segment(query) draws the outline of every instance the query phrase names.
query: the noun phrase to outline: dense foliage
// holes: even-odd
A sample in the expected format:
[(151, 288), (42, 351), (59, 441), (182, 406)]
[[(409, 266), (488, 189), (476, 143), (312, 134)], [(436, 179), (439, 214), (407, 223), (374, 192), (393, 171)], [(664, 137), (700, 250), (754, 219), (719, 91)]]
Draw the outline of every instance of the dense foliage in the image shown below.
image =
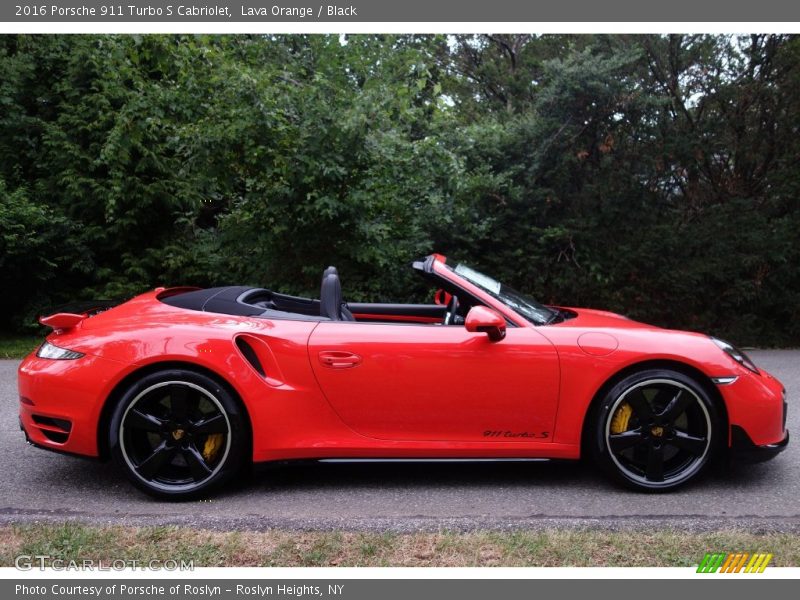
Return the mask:
[(406, 300), (422, 294), (406, 263), (434, 250), (468, 261), (544, 301), (606, 308), (657, 324), (710, 331), (744, 344), (797, 344), (800, 340), (800, 38), (789, 36), (291, 36), (0, 36), (0, 329), (30, 328), (38, 311), (64, 300), (88, 297), (125, 297), (157, 285), (247, 283), (314, 295), (323, 267), (337, 264), (348, 299)]

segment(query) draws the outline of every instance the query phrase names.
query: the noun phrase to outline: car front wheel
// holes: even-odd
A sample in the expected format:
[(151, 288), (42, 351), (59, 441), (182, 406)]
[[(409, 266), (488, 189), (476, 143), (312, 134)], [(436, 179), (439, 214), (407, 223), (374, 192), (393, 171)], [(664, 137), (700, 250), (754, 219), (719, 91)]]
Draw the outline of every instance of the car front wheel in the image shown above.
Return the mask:
[(592, 426), (591, 450), (595, 461), (616, 480), (633, 489), (655, 492), (672, 490), (696, 478), (706, 467), (718, 448), (723, 434), (718, 413), (706, 390), (692, 378), (678, 371), (657, 369), (642, 371), (629, 375), (612, 387), (601, 400), (595, 411)]
[(246, 426), (240, 408), (229, 392), (213, 378), (188, 370), (170, 369), (145, 376), (129, 387), (115, 407), (111, 420), (109, 444), (114, 459), (134, 485), (149, 494), (162, 499), (184, 500), (202, 496), (234, 475), (244, 460)]

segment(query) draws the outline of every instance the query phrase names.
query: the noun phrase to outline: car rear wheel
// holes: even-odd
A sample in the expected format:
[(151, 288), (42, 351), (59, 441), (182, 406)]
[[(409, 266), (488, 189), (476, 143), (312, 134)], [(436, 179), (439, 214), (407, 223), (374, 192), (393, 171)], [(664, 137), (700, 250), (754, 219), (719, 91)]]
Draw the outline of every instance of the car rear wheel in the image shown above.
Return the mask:
[(720, 445), (723, 433), (718, 412), (705, 389), (692, 378), (678, 371), (657, 369), (642, 371), (629, 375), (612, 387), (601, 400), (595, 411), (592, 426), (591, 450), (595, 461), (616, 480), (633, 489), (653, 492), (673, 490), (697, 477), (706, 467)]
[(112, 415), (109, 444), (112, 455), (135, 486), (151, 495), (163, 499), (185, 500), (201, 496), (233, 476), (243, 463), (246, 427), (238, 404), (227, 390), (215, 380), (202, 374), (182, 369), (171, 369), (147, 375), (135, 383), (123, 394)]

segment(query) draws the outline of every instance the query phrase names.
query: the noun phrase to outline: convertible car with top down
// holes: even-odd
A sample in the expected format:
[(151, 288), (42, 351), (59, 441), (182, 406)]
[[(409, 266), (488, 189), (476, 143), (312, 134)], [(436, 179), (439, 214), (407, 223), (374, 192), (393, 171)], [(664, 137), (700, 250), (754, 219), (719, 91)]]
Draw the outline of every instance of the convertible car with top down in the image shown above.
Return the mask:
[(156, 289), (121, 304), (82, 303), (39, 319), (53, 330), (42, 345), (19, 366), (19, 422), (28, 442), (43, 449), (115, 461), (137, 488), (162, 499), (183, 499), (206, 495), (251, 463), (294, 460), (591, 459), (617, 482), (639, 491), (668, 491), (696, 479), (715, 459), (766, 460), (787, 446), (785, 391), (781, 383), (729, 343), (703, 334), (658, 328), (605, 311), (544, 305), (482, 273), (434, 254), (411, 265), (437, 291), (433, 304), (344, 303), (337, 269), (325, 269), (318, 300), (248, 286)]

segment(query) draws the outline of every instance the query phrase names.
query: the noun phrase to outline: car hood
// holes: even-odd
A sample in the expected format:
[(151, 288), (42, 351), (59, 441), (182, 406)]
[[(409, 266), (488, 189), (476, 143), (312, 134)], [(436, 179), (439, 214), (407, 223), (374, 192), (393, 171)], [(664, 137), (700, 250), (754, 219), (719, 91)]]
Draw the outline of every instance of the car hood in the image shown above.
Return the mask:
[(562, 327), (622, 328), (627, 329), (661, 329), (656, 326), (632, 320), (626, 316), (607, 311), (586, 308), (564, 307), (559, 307), (560, 309), (569, 312), (571, 317), (556, 325)]

